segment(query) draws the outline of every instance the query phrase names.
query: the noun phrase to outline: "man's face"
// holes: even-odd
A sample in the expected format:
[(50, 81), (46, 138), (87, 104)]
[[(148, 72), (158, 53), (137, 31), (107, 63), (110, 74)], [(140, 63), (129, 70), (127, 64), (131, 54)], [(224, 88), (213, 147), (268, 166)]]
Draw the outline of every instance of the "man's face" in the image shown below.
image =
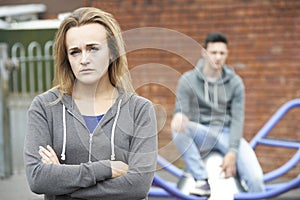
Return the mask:
[(228, 51), (227, 46), (225, 43), (221, 42), (211, 42), (207, 44), (207, 46), (206, 50), (209, 57), (210, 57), (211, 61), (214, 65), (210, 65), (211, 68), (215, 70), (220, 70), (225, 63), (228, 55)]

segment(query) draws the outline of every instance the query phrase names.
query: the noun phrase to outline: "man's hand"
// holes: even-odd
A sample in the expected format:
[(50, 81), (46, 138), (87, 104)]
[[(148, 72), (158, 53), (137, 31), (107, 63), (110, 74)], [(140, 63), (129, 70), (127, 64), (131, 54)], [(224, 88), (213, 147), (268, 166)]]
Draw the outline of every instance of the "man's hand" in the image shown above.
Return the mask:
[(123, 175), (127, 173), (128, 173), (128, 165), (121, 161), (110, 161), (111, 163), (112, 174), (112, 178), (115, 178)]
[(236, 176), (236, 153), (234, 152), (229, 152), (224, 156), (223, 161), (221, 167), (223, 172), (224, 171), (225, 173), (225, 178), (229, 178), (233, 176)]
[(171, 127), (172, 131), (178, 132), (182, 132), (186, 129), (189, 122), (189, 121), (188, 117), (181, 113), (176, 113), (173, 118), (171, 122)]
[(40, 154), (42, 158), (41, 159), (42, 162), (48, 164), (60, 164), (59, 160), (55, 152), (51, 146), (47, 145), (47, 147), (45, 148), (41, 146), (39, 148), (39, 154)]

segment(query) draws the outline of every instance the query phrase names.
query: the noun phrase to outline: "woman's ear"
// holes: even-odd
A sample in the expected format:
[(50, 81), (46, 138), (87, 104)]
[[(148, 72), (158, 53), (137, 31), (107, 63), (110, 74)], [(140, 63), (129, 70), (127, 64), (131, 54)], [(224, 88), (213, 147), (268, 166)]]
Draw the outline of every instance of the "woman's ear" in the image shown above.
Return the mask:
[(111, 63), (115, 61), (116, 59), (116, 57), (111, 53), (110, 52), (109, 59), (109, 63)]

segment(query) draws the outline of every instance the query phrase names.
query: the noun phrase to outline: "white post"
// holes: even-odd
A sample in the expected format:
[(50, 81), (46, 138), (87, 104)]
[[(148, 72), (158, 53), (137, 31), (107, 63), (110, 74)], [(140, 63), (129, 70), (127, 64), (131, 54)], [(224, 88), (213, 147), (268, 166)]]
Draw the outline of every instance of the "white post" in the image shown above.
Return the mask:
[(12, 166), (11, 145), (10, 137), (9, 124), (9, 115), (7, 102), (8, 92), (8, 72), (6, 68), (6, 65), (8, 61), (7, 50), (7, 44), (3, 43), (0, 43), (0, 82), (1, 86), (0, 91), (0, 177), (6, 178), (12, 175)]

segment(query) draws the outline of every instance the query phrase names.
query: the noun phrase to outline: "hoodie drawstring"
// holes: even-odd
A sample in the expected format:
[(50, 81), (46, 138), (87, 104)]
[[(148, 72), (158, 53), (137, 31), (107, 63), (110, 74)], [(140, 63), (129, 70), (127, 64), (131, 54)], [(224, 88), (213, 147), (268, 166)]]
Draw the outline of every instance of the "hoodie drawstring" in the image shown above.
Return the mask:
[(122, 99), (120, 99), (119, 103), (118, 101), (118, 106), (117, 111), (113, 125), (112, 129), (111, 138), (111, 160), (115, 160), (115, 155), (114, 142), (115, 130), (117, 121), (119, 117), (120, 110)]
[[(117, 111), (114, 122), (112, 127), (111, 138), (111, 160), (115, 160), (115, 153), (114, 142), (115, 132), (117, 121), (119, 117), (121, 107), (122, 99), (120, 99), (120, 101), (118, 103)], [(66, 113), (65, 115), (66, 109), (64, 103), (63, 105), (63, 146), (61, 156), (61, 160), (65, 160), (66, 142)], [(90, 135), (90, 141), (89, 158), (89, 162), (92, 162), (90, 161), (91, 151), (91, 144), (92, 140), (91, 136), (93, 135)]]
[(61, 155), (61, 160), (65, 160), (65, 156), (66, 144), (66, 121), (65, 112), (66, 108), (65, 110), (65, 106), (63, 103), (63, 147)]
[(218, 88), (217, 84), (214, 84), (214, 105), (217, 109), (218, 105)]
[(206, 81), (204, 81), (204, 89), (205, 101), (208, 102), (209, 102), (209, 98), (208, 87), (208, 82)]
[[(213, 97), (213, 101), (214, 107), (218, 108), (218, 87), (216, 83), (214, 85)], [(205, 101), (209, 103), (210, 102), (209, 91), (209, 86), (207, 81), (204, 81), (204, 91)]]

